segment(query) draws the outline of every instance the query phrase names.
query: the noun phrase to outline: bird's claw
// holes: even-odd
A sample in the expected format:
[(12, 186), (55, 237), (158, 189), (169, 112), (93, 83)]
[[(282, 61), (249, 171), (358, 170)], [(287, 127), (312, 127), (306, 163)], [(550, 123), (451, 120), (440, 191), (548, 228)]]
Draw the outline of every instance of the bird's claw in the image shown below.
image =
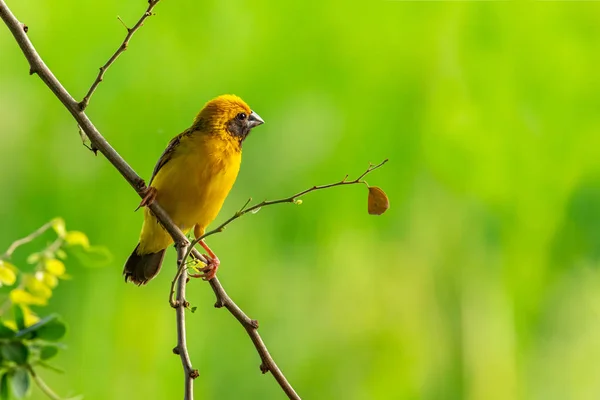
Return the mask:
[(212, 258), (207, 255), (204, 255), (207, 261), (206, 267), (197, 269), (202, 273), (192, 274), (188, 273), (189, 276), (195, 278), (202, 278), (202, 280), (207, 281), (212, 280), (216, 275), (216, 273), (220, 264), (220, 260), (216, 256)]
[(157, 193), (157, 189), (151, 186), (146, 188), (140, 193), (144, 196), (143, 197), (139, 205), (138, 206), (135, 211), (136, 211), (143, 207), (149, 206), (155, 201)]

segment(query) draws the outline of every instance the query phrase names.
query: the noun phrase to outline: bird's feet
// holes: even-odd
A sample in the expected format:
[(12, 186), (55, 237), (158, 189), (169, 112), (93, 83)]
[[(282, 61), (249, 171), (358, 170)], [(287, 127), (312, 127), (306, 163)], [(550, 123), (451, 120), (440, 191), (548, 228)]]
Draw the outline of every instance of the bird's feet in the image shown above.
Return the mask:
[(195, 274), (188, 273), (189, 276), (195, 278), (202, 278), (202, 280), (208, 281), (212, 279), (216, 276), (216, 273), (220, 264), (220, 261), (217, 256), (213, 253), (213, 257), (205, 254), (204, 257), (206, 258), (207, 262), (206, 266), (197, 270), (201, 273)]
[(149, 187), (145, 188), (143, 192), (140, 193), (143, 197), (140, 203), (136, 209), (135, 211), (143, 207), (149, 206), (155, 201), (157, 193), (157, 189), (153, 187)]

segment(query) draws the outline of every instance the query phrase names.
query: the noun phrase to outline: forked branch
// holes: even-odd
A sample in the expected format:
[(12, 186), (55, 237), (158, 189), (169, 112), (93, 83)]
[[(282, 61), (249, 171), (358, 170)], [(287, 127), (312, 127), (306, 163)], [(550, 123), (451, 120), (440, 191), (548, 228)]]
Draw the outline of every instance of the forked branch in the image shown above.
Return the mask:
[(35, 231), (28, 235), (24, 237), (13, 242), (5, 252), (0, 256), (0, 260), (4, 260), (9, 259), (17, 248), (21, 246), (31, 242), (43, 234), (52, 227), (54, 221), (49, 221)]
[(172, 280), (169, 300), (172, 305), (174, 304), (175, 285), (179, 277), (187, 267), (187, 260), (195, 245), (207, 237), (221, 232), (232, 222), (248, 213), (256, 212), (263, 207), (284, 203), (299, 203), (301, 197), (311, 192), (331, 188), (338, 186), (358, 184), (366, 184), (363, 178), (375, 170), (381, 167), (388, 162), (388, 158), (377, 164), (370, 163), (368, 168), (356, 179), (348, 181), (348, 174), (341, 180), (334, 183), (316, 186), (307, 189), (285, 198), (269, 201), (265, 200), (250, 207), (247, 207), (252, 199), (248, 199), (241, 209), (220, 225), (214, 229), (205, 233), (191, 242), (191, 244), (180, 265), (174, 279)]
[[(190, 306), (185, 297), (186, 283), (187, 277), (183, 275), (179, 277), (177, 293), (177, 300), (174, 306), (176, 310), (177, 336), (177, 345), (172, 351), (180, 356), (184, 373), (184, 399), (193, 399), (193, 380), (199, 376), (198, 370), (193, 369), (190, 357), (187, 349), (186, 336), (185, 310)], [(186, 253), (190, 243), (181, 243), (177, 245), (177, 262), (180, 266), (184, 255)]]
[(127, 33), (123, 41), (114, 53), (104, 65), (99, 68), (99, 72), (95, 80), (82, 100), (79, 104), (81, 111), (85, 110), (89, 104), (91, 97), (99, 85), (103, 80), (105, 74), (108, 69), (127, 48), (130, 40), (137, 30), (143, 26), (145, 20), (149, 17), (153, 15), (152, 11), (160, 0), (149, 0), (147, 9), (135, 25), (131, 28), (128, 27), (119, 16), (118, 18), (127, 31)]

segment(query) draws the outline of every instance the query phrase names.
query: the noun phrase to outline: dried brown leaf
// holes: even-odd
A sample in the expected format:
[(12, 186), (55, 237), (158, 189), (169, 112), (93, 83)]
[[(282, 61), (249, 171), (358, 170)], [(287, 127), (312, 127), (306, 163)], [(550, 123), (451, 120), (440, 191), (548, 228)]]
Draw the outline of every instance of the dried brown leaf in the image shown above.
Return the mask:
[(380, 215), (384, 213), (389, 207), (389, 200), (386, 194), (381, 188), (372, 186), (369, 187), (368, 204), (368, 213), (372, 215)]

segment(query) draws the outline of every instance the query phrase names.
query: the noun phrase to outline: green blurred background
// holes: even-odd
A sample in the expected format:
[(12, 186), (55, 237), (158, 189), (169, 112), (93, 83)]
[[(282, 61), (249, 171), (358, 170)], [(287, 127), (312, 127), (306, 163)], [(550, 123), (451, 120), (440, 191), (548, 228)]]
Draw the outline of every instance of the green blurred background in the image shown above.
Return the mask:
[[(367, 191), (361, 186), (338, 188), (308, 195), (301, 206), (281, 205), (245, 217), (208, 241), (223, 261), (219, 277), (234, 300), (261, 325), (260, 332), (288, 379), (305, 399), (600, 399), (600, 73), (600, 4), (592, 2), (413, 2), (379, 1), (286, 2), (258, 0), (252, 2), (162, 1), (93, 97), (87, 113), (102, 133), (139, 174), (147, 178), (170, 137), (184, 130), (207, 99), (226, 92), (241, 95), (268, 123), (255, 130), (245, 145), (241, 174), (217, 221), (223, 221), (251, 196), (256, 199), (283, 197), (310, 186), (360, 174), (368, 164), (390, 157), (388, 165), (368, 177), (368, 183), (385, 188), (391, 200), (391, 210), (377, 218), (366, 214)], [(108, 246), (114, 258), (107, 268), (87, 268), (70, 259), (67, 266), (74, 279), (59, 286), (48, 308), (61, 313), (70, 326), (66, 350), (56, 361), (67, 374), (42, 373), (59, 394), (82, 393), (89, 399), (180, 399), (183, 381), (179, 358), (170, 353), (176, 342), (174, 313), (167, 301), (175, 254), (170, 249), (162, 275), (143, 288), (122, 283), (122, 264), (135, 245), (143, 214), (132, 212), (140, 199), (105, 159), (82, 148), (73, 119), (37, 77), (28, 76), (28, 66), (6, 27), (0, 29), (0, 248), (55, 216), (64, 216), (68, 228), (85, 231), (93, 243)], [(132, 26), (147, 5), (144, 1), (13, 0), (8, 5), (29, 28), (29, 36), (48, 65), (75, 98), (81, 99), (101, 66), (126, 34), (116, 15)], [(189, 301), (199, 309), (188, 317), (189, 350), (200, 377), (195, 381), (198, 399), (284, 399), (273, 378), (259, 374), (259, 358), (241, 326), (225, 311), (213, 309), (214, 296), (207, 284), (194, 280), (189, 286)]]

